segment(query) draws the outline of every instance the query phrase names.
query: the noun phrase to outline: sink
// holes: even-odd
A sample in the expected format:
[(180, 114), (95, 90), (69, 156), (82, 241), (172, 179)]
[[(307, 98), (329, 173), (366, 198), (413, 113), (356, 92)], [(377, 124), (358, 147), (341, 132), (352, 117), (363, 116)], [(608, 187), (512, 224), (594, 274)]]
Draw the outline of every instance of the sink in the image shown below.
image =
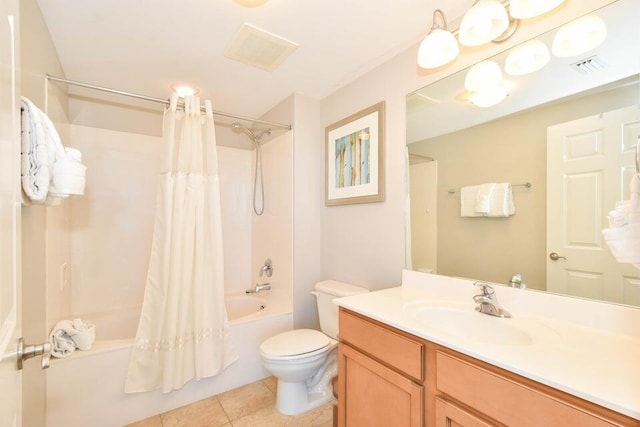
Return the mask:
[(432, 330), (467, 340), (496, 345), (526, 346), (534, 343), (543, 334), (548, 334), (549, 328), (532, 319), (512, 318), (500, 318), (480, 313), (474, 310), (474, 304), (465, 305), (431, 301), (427, 303), (411, 304), (405, 307), (406, 312)]

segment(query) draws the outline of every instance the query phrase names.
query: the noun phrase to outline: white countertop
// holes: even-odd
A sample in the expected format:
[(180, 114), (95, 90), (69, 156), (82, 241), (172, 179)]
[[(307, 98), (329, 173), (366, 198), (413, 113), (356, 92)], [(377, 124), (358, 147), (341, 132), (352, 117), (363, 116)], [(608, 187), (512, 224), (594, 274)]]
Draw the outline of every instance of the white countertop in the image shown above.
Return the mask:
[(403, 271), (403, 286), (334, 300), (336, 304), (432, 342), (436, 343), (629, 416), (640, 420), (640, 309), (505, 287), (495, 286), (500, 305), (511, 313), (513, 319), (502, 319), (478, 313), (478, 320), (490, 326), (515, 325), (531, 334), (533, 340), (525, 344), (507, 344), (474, 339), (452, 333), (439, 325), (418, 320), (411, 313), (415, 307), (441, 306), (445, 302), (468, 307), (471, 313), (475, 304), (471, 297), (479, 292), (472, 281), (414, 272)]

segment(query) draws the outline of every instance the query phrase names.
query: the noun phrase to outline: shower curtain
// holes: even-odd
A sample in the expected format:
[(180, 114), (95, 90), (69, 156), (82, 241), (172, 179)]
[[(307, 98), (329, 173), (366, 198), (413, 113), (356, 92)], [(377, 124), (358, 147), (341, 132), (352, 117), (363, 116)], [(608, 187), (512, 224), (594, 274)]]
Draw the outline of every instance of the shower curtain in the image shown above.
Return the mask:
[(177, 95), (173, 95), (164, 116), (162, 158), (157, 199), (152, 248), (141, 315), (131, 355), (125, 387), (125, 393), (142, 392), (160, 389), (164, 393), (180, 388), (190, 380), (214, 376), (238, 358), (229, 338), (224, 300), (222, 236), (218, 167), (211, 101), (205, 101), (206, 114), (202, 117), (199, 97), (185, 97), (185, 111), (177, 111)]

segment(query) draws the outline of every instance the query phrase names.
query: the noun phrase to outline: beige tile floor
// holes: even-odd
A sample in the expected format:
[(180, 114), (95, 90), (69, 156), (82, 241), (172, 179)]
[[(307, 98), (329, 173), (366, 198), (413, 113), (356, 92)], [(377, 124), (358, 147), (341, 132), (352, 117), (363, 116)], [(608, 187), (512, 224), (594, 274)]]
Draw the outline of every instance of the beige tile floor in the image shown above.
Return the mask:
[(226, 392), (165, 413), (130, 424), (126, 427), (258, 427), (331, 427), (333, 423), (332, 402), (309, 412), (295, 416), (288, 416), (280, 414), (275, 408), (276, 390), (277, 381), (275, 377), (271, 377)]

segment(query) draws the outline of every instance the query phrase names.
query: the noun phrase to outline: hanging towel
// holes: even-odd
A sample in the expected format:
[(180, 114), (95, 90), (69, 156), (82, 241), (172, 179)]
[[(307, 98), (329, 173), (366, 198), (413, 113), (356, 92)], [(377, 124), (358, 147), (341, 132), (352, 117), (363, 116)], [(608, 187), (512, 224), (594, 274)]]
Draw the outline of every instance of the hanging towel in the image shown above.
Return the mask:
[(490, 208), (487, 216), (492, 217), (508, 217), (515, 214), (515, 206), (513, 201), (512, 188), (510, 183), (496, 183), (490, 197)]
[(62, 144), (60, 137), (51, 120), (27, 98), (21, 97), (21, 118), (22, 130), (21, 137), (22, 159), (22, 186), (28, 202), (39, 204), (56, 205), (60, 203), (61, 199), (73, 195), (84, 195), (86, 168), (81, 162), (81, 155), (79, 151), (74, 149), (66, 149)]
[(608, 217), (610, 228), (604, 229), (602, 231), (603, 236), (617, 262), (624, 263), (630, 263), (640, 270), (640, 176), (635, 173), (630, 182), (630, 199), (622, 201), (616, 203), (615, 209), (609, 212)]
[(460, 196), (461, 208), (460, 215), (463, 217), (480, 217), (484, 215), (480, 212), (476, 212), (476, 201), (480, 186), (468, 186), (466, 187), (462, 187), (460, 191)]
[(494, 183), (488, 183), (479, 185), (478, 191), (476, 197), (475, 208), (475, 212), (484, 214), (488, 214), (490, 212), (491, 200), (492, 193), (496, 184)]

